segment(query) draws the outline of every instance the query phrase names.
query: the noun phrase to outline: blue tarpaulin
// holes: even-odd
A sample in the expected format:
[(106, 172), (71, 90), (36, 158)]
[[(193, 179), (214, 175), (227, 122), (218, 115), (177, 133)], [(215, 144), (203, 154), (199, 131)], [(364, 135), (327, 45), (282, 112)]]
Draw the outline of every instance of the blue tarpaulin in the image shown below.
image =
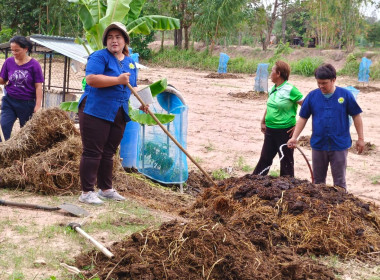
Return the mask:
[(220, 53), (220, 56), (218, 69), (218, 73), (227, 73), (227, 64), (229, 60), (230, 57), (226, 54), (224, 53)]
[(363, 57), (359, 67), (358, 80), (360, 82), (369, 82), (369, 80), (370, 74), (369, 76), (370, 71), (370, 67), (372, 63), (373, 62), (369, 59), (365, 57)]
[(267, 92), (268, 90), (268, 70), (269, 64), (265, 63), (260, 63), (262, 64), (258, 64), (256, 74), (255, 81), (254, 90), (258, 92)]

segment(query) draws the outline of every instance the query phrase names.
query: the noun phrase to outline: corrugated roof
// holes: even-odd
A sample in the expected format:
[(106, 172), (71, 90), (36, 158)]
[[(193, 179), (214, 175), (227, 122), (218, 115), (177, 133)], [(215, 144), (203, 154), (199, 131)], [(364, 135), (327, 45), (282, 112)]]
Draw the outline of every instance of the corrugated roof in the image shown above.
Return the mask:
[[(87, 59), (89, 55), (83, 45), (78, 44), (74, 42), (76, 38), (55, 36), (40, 35), (32, 35), (28, 37), (31, 41), (38, 45), (42, 46), (48, 49), (56, 52), (68, 57), (81, 63), (85, 64), (87, 63)], [(5, 49), (10, 47), (10, 43), (4, 43), (0, 45), (0, 49)], [(148, 68), (142, 64), (136, 63), (137, 68), (142, 69)], [(93, 52), (90, 46), (86, 42), (86, 46), (91, 53)]]
[[(88, 55), (89, 55), (84, 46), (78, 44), (74, 42), (75, 38), (65, 37), (54, 36), (36, 35), (30, 35), (30, 40), (40, 45), (44, 46), (61, 54), (70, 58), (78, 61), (86, 65)], [(87, 43), (86, 46), (91, 54), (92, 50), (91, 48)]]

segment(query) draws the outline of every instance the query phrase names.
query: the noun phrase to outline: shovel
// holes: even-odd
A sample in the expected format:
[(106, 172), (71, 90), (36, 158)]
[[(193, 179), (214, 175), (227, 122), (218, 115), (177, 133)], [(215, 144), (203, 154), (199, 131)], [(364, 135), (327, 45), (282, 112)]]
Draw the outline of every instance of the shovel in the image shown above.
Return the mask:
[(80, 217), (84, 217), (89, 215), (89, 212), (84, 209), (72, 204), (65, 203), (57, 207), (42, 206), (40, 205), (26, 203), (22, 203), (6, 201), (0, 199), (0, 205), (9, 206), (14, 206), (24, 208), (36, 209), (50, 211), (54, 211), (63, 210), (71, 214), (72, 215)]

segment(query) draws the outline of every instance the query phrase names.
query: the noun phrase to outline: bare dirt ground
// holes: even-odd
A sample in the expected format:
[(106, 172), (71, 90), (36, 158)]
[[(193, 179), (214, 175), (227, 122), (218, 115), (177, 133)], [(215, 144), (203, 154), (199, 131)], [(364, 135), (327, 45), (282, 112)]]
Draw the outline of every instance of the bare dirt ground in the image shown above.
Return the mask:
[[(241, 98), (235, 97), (237, 93), (246, 93), (253, 90), (254, 84), (254, 75), (240, 74), (235, 77), (225, 77), (219, 80), (214, 73), (187, 69), (150, 67), (139, 71), (139, 81), (147, 80), (152, 82), (164, 78), (168, 78), (168, 83), (174, 86), (181, 92), (189, 107), (187, 151), (195, 158), (205, 170), (210, 171), (221, 169), (229, 171), (232, 176), (241, 176), (247, 173), (241, 170), (239, 162), (243, 162), (253, 168), (258, 161), (263, 141), (263, 135), (260, 131), (260, 120), (265, 109), (266, 98), (262, 96), (257, 98), (251, 95)], [(363, 114), (365, 141), (373, 145), (375, 149), (368, 154), (360, 155), (350, 152), (348, 158), (347, 179), (349, 192), (362, 199), (372, 201), (379, 205), (380, 201), (380, 159), (379, 155), (380, 135), (378, 94), (380, 94), (380, 82), (370, 82), (371, 90), (362, 89), (358, 97), (359, 104), (363, 110)], [(39, 236), (39, 230), (49, 225), (64, 225), (74, 220), (59, 213), (50, 212), (42, 215), (38, 212), (1, 206), (0, 210), (4, 221), (3, 225), (0, 229), (0, 250), (22, 250), (22, 244), (31, 243), (36, 243), (35, 252), (27, 252), (34, 259), (38, 259), (39, 252), (49, 249), (54, 255), (60, 254), (63, 262), (72, 257), (84, 248), (77, 245), (71, 247), (69, 237), (65, 240), (59, 240), (53, 237), (47, 241)], [(64, 202), (77, 203), (77, 197), (66, 197), (59, 200), (43, 197), (29, 193), (14, 192), (10, 190), (2, 190), (1, 199), (41, 204), (54, 206)], [(317, 86), (314, 79), (291, 75), (290, 80), (305, 95)], [(297, 178), (310, 180), (310, 172), (304, 159), (299, 152), (295, 150), (295, 172)], [(41, 279), (32, 277), (55, 275), (59, 267), (46, 269), (37, 265), (25, 279)], [(354, 78), (338, 77), (337, 86), (361, 86)], [(92, 234), (107, 245), (116, 241), (100, 232)], [(94, 213), (93, 219), (105, 212), (99, 208), (83, 206)], [(154, 213), (158, 220), (162, 221), (169, 220), (173, 217), (168, 214)], [(28, 237), (21, 233), (31, 224), (34, 226), (33, 233)], [(311, 120), (301, 135), (306, 136), (311, 136)], [(9, 269), (0, 276), (9, 275), (14, 269), (14, 261), (10, 260)], [(311, 159), (311, 149), (305, 146), (301, 148), (308, 158)], [(17, 224), (20, 235), (14, 230), (7, 229), (9, 224)], [(276, 158), (270, 170), (279, 170), (279, 162)], [(355, 128), (351, 127), (352, 139), (357, 139)], [(196, 170), (195, 166), (189, 161), (189, 169)], [(332, 184), (331, 175), (328, 173), (328, 184)], [(19, 244), (12, 247), (7, 244)], [(54, 243), (54, 248), (47, 247)], [(113, 209), (104, 211), (118, 211)], [(349, 279), (360, 279), (354, 277)]]
[[(243, 158), (246, 164), (254, 167), (258, 161), (263, 141), (263, 135), (260, 131), (260, 122), (265, 108), (266, 98), (237, 98), (232, 96), (237, 93), (252, 91), (254, 86), (254, 75), (239, 74), (237, 78), (206, 78), (211, 72), (197, 71), (186, 69), (173, 69), (150, 67), (139, 72), (139, 79), (148, 79), (152, 81), (165, 78), (182, 93), (189, 107), (188, 126), (188, 151), (192, 157), (201, 159), (200, 163), (203, 168), (209, 171), (222, 168), (230, 170), (233, 168), (234, 175), (240, 176), (245, 173), (236, 169), (239, 158)], [(362, 89), (358, 96), (358, 102), (363, 111), (365, 141), (376, 146), (370, 154), (360, 155), (350, 152), (348, 158), (347, 177), (348, 191), (362, 198), (380, 203), (380, 164), (379, 149), (380, 141), (379, 110), (378, 97), (380, 93), (380, 82), (370, 82), (371, 90)], [(315, 79), (292, 75), (289, 80), (305, 95), (316, 87)], [(310, 180), (311, 176), (305, 160), (299, 152), (295, 150), (295, 171), (296, 177)], [(341, 86), (353, 86), (362, 87), (355, 78), (345, 77), (338, 77), (336, 85)], [(311, 136), (311, 119), (300, 136)], [(302, 147), (303, 153), (311, 160), (311, 148)], [(279, 170), (279, 162), (277, 158), (273, 164), (271, 170)], [(351, 130), (353, 140), (357, 139), (356, 131), (352, 125)], [(332, 184), (331, 174), (328, 174), (327, 184)], [(190, 168), (195, 169), (195, 166), (189, 163)], [(270, 80), (268, 86), (272, 86)]]

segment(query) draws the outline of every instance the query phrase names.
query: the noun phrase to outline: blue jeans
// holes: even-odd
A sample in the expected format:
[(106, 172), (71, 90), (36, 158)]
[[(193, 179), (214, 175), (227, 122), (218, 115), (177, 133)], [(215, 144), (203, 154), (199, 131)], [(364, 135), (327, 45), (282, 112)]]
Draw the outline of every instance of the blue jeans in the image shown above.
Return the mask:
[(6, 94), (2, 99), (1, 114), (1, 121), (0, 121), (5, 140), (7, 140), (10, 138), (13, 126), (18, 117), (20, 123), (20, 127), (23, 127), (28, 120), (32, 117), (36, 103), (34, 99), (32, 100), (22, 100), (13, 98)]

